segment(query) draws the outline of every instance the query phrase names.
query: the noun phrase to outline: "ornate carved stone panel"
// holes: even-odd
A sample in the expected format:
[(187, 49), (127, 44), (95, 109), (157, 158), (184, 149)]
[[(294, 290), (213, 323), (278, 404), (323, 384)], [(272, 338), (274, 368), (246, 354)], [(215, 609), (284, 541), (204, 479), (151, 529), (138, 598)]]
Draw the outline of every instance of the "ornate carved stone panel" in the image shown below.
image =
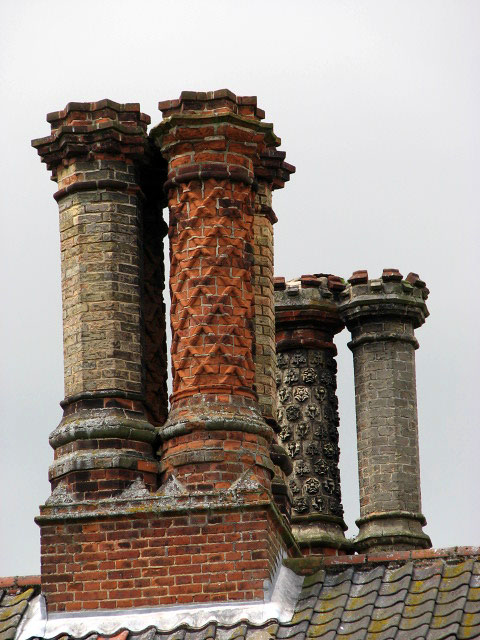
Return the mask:
[(280, 428), (279, 436), (292, 459), (294, 470), (290, 477), (289, 486), (292, 495), (293, 515), (321, 514), (342, 517), (343, 513), (338, 465), (339, 458), (338, 435), (339, 418), (338, 413), (338, 401), (336, 395), (336, 363), (332, 354), (328, 350), (306, 349), (294, 349), (277, 353), (277, 416)]

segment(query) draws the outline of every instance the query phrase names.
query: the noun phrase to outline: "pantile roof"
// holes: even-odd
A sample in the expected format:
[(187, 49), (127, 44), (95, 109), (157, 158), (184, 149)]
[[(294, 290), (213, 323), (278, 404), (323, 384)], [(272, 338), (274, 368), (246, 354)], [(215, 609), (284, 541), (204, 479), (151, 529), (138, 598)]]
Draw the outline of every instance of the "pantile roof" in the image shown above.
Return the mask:
[(22, 619), (26, 613), (30, 603), (34, 597), (40, 593), (40, 580), (38, 576), (27, 576), (29, 577), (11, 578), (6, 578), (0, 579), (0, 640), (13, 640)]
[[(350, 640), (410, 640), (424, 638), (428, 640), (480, 638), (480, 549), (473, 548), (458, 549), (342, 557), (314, 557), (302, 559), (296, 566), (297, 570), (307, 574), (291, 620), (283, 623), (272, 619), (259, 626), (245, 621), (227, 626), (212, 621), (197, 630), (182, 624), (169, 632), (151, 626), (137, 633), (123, 628), (108, 637), (93, 631), (79, 635), (57, 634), (56, 639), (109, 640), (328, 640), (344, 638)], [(38, 580), (16, 579), (3, 579), (0, 600), (0, 640), (13, 640), (35, 596), (39, 594)], [(295, 561), (286, 563), (295, 566)]]

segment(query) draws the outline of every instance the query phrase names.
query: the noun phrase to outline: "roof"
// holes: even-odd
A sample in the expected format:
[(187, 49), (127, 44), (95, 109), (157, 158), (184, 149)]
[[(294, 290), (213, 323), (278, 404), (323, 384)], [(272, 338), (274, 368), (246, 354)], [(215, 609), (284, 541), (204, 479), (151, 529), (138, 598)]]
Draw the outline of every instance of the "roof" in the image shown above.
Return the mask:
[(0, 640), (13, 640), (20, 623), (26, 613), (32, 599), (40, 593), (40, 580), (38, 576), (27, 576), (29, 577), (11, 578), (4, 578), (0, 579)]
[[(241, 640), (331, 640), (335, 638), (354, 640), (373, 640), (426, 638), (427, 640), (480, 638), (480, 549), (468, 548), (460, 553), (455, 550), (412, 552), (329, 558), (304, 558), (303, 572), (316, 565), (324, 565), (305, 577), (295, 608), (295, 612), (289, 623), (270, 620), (259, 626), (245, 621), (228, 626), (213, 621), (196, 630), (181, 624), (170, 632), (151, 626), (137, 633), (124, 628), (108, 636), (91, 633), (76, 636), (60, 634), (56, 638), (87, 638), (91, 640)], [(14, 593), (3, 591), (0, 602), (0, 640), (12, 640), (16, 629), (38, 590), (36, 586), (19, 586)]]
[(415, 638), (425, 638), (432, 640), (443, 638), (480, 638), (480, 562), (470, 559), (449, 564), (444, 559), (420, 565), (410, 561), (396, 568), (380, 565), (363, 571), (351, 566), (336, 574), (324, 569), (305, 579), (301, 596), (291, 623), (278, 638), (318, 638), (326, 639), (346, 637), (351, 639), (383, 640), (389, 638), (408, 640)]

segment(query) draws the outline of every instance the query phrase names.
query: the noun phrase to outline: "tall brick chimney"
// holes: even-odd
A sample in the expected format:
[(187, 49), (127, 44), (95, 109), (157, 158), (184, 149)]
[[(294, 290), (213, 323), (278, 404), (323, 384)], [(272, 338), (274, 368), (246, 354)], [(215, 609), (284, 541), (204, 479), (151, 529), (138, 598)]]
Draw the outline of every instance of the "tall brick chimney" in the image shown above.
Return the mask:
[(385, 269), (381, 278), (368, 280), (367, 271), (357, 271), (352, 275), (339, 308), (340, 315), (353, 335), (349, 346), (353, 353), (355, 384), (360, 496), (359, 534), (356, 540), (356, 550), (379, 550), (423, 548), (431, 546), (430, 538), (421, 530), (426, 523), (421, 507), (415, 366), (415, 349), (419, 347), (413, 331), (423, 324), (428, 313), (425, 301), (428, 295), (425, 283), (415, 274), (410, 273), (406, 279), (395, 269)]
[(269, 423), (275, 424), (276, 419), (275, 402), (276, 389), (275, 384), (276, 351), (275, 342), (274, 277), (274, 256), (273, 225), (278, 221), (272, 206), (272, 191), (283, 187), (294, 171), (294, 167), (285, 162), (286, 154), (272, 147), (262, 154), (260, 164), (254, 169), (258, 184), (255, 195), (253, 271), (252, 281), (254, 294), (255, 313), (253, 318), (255, 331), (255, 386), (262, 414)]
[(334, 335), (343, 329), (344, 325), (338, 314), (337, 303), (339, 293), (346, 289), (343, 281), (336, 276), (320, 274), (313, 276), (306, 275), (286, 283), (284, 278), (275, 278), (276, 349), (277, 353), (277, 416), (280, 428), (279, 439), (287, 449), (293, 464), (293, 473), (288, 484), (292, 495), (292, 529), (304, 555), (342, 553), (351, 549), (351, 543), (346, 540), (340, 484), (338, 434), (339, 419), (336, 392), (336, 348), (333, 342)]
[[(255, 169), (257, 184), (255, 196), (254, 222), (253, 265), (252, 283), (253, 287), (255, 311), (253, 319), (255, 344), (254, 354), (255, 374), (255, 385), (261, 412), (267, 422), (278, 432), (279, 428), (276, 418), (276, 396), (275, 375), (276, 365), (274, 287), (274, 242), (273, 225), (278, 221), (272, 206), (272, 195), (274, 190), (282, 188), (295, 170), (293, 166), (285, 162), (286, 153), (271, 147), (261, 155), (261, 162)], [(287, 487), (287, 477), (292, 471), (293, 467), (283, 446), (277, 440), (271, 443), (271, 457), (275, 465), (275, 473), (272, 482), (272, 491), (277, 505), (284, 515), (289, 518), (291, 513), (291, 502)]]
[[(287, 523), (276, 507), (271, 490), (271, 481), (275, 469), (269, 453), (275, 435), (272, 426), (263, 418), (255, 388), (255, 296), (253, 288), (257, 171), (267, 150), (280, 144), (271, 124), (261, 122), (264, 114), (256, 105), (256, 98), (235, 96), (228, 90), (207, 93), (183, 92), (178, 100), (159, 103), (165, 119), (151, 134), (168, 163), (168, 178), (165, 185), (170, 212), (172, 363), (173, 389), (169, 418), (160, 431), (163, 446), (160, 451), (162, 483), (179, 496), (178, 509), (186, 500), (192, 507), (187, 517), (200, 555), (207, 558), (209, 553), (218, 554), (218, 563), (210, 563), (208, 585), (195, 575), (191, 592), (195, 601), (264, 599), (280, 558), (296, 546)], [(203, 574), (204, 569), (191, 562), (191, 574)], [(266, 295), (265, 307), (272, 303)]]
[[(154, 149), (150, 149), (146, 134), (149, 117), (141, 113), (138, 104), (121, 104), (104, 100), (94, 103), (69, 103), (63, 111), (48, 114), (52, 135), (32, 142), (59, 186), (56, 194), (60, 215), (65, 390), (64, 417), (49, 439), (56, 455), (49, 473), (52, 491), (37, 520), (41, 528), (42, 586), (50, 612), (88, 608), (127, 606), (133, 601), (127, 590), (141, 574), (131, 559), (140, 553), (133, 550), (138, 531), (133, 529), (133, 518), (120, 498), (132, 497), (131, 486), (140, 486), (145, 494), (157, 488), (158, 462), (154, 456), (155, 426), (166, 420), (165, 341), (162, 292), (163, 284), (161, 197), (153, 196), (147, 203), (141, 186), (149, 193), (152, 180), (161, 183), (164, 168)], [(135, 598), (137, 605), (151, 604), (140, 588)], [(146, 408), (145, 397), (152, 399)], [(148, 238), (142, 236), (146, 227)]]
[[(149, 120), (135, 104), (120, 105), (108, 100), (97, 103), (70, 103), (64, 111), (48, 115), (52, 135), (32, 142), (60, 186), (56, 196), (60, 211), (65, 360), (64, 418), (50, 438), (56, 456), (50, 471), (52, 494), (37, 517), (42, 539), (42, 587), (50, 614), (90, 609), (111, 609), (202, 602), (268, 599), (281, 560), (287, 553), (300, 554), (287, 520), (278, 509), (271, 488), (280, 457), (275, 447), (271, 408), (261, 409), (254, 385), (265, 382), (255, 364), (255, 346), (273, 343), (273, 298), (266, 293), (273, 257), (269, 226), (259, 221), (255, 232), (254, 218), (267, 213), (272, 189), (281, 187), (293, 169), (275, 149), (279, 142), (253, 98), (238, 98), (228, 91), (205, 94), (183, 93), (180, 100), (163, 103), (164, 120), (149, 138), (145, 133)], [(166, 424), (165, 348), (162, 247), (165, 226), (160, 215), (166, 189), (170, 211), (173, 394), (171, 409)], [(260, 328), (268, 317), (271, 333)], [(161, 440), (157, 458), (153, 447)]]

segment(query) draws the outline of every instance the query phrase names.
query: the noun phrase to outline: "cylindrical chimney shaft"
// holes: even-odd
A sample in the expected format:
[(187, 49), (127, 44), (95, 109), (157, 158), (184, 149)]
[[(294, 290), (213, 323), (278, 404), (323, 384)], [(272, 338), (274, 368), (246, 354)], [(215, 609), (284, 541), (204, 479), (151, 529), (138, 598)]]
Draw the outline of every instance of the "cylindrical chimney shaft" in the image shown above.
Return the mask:
[(138, 104), (118, 104), (107, 99), (96, 103), (69, 103), (65, 110), (47, 115), (52, 129), (51, 136), (32, 141), (59, 187), (54, 197), (59, 204), (60, 219), (65, 391), (64, 418), (50, 438), (56, 458), (49, 471), (53, 490), (61, 480), (78, 499), (101, 499), (122, 491), (139, 476), (153, 489), (156, 485), (158, 466), (151, 451), (156, 432), (146, 417), (143, 403), (141, 290), (142, 262), (140, 228), (142, 195), (136, 163), (144, 158), (147, 144), (146, 129), (150, 119), (140, 112)]
[[(257, 187), (255, 195), (253, 263), (253, 275), (252, 279), (255, 309), (254, 318), (255, 346), (254, 354), (255, 374), (255, 385), (261, 412), (266, 421), (278, 432), (278, 424), (276, 420), (276, 396), (275, 375), (276, 365), (274, 287), (274, 233), (273, 226), (277, 221), (272, 205), (273, 190), (283, 188), (296, 168), (285, 162), (286, 153), (273, 148), (266, 150), (261, 156), (261, 163), (256, 168)], [(272, 481), (272, 492), (278, 507), (284, 515), (290, 516), (291, 502), (287, 487), (286, 476), (291, 473), (292, 465), (283, 447), (275, 440), (271, 445), (271, 457), (276, 465), (275, 474)]]
[(132, 538), (146, 546), (153, 530), (149, 515), (152, 492), (158, 488), (158, 464), (152, 446), (157, 437), (155, 427), (165, 420), (167, 410), (163, 289), (163, 238), (166, 228), (161, 216), (164, 163), (145, 135), (150, 118), (140, 112), (139, 104), (118, 104), (107, 99), (94, 103), (69, 103), (65, 109), (47, 116), (53, 130), (50, 136), (32, 142), (60, 188), (55, 195), (60, 210), (60, 223), (65, 382), (64, 417), (49, 439), (56, 456), (50, 468), (51, 493), (36, 520), (41, 529), (42, 591), (46, 597), (49, 612), (71, 611), (153, 605), (163, 596), (162, 587), (155, 584), (137, 546), (131, 572), (141, 578), (135, 586), (117, 580), (125, 566), (122, 553), (131, 553)]
[(292, 495), (292, 530), (304, 555), (344, 552), (352, 546), (344, 537), (345, 526), (341, 501), (338, 436), (339, 419), (336, 392), (336, 349), (332, 337), (345, 327), (338, 314), (336, 299), (345, 286), (342, 280), (335, 276), (320, 274), (316, 276), (306, 276), (286, 283), (284, 278), (275, 278), (276, 347), (277, 351), (277, 417), (280, 430), (279, 437), (293, 461), (293, 471), (288, 485)]
[(262, 414), (268, 422), (275, 423), (275, 364), (276, 360), (275, 349), (274, 273), (274, 260), (273, 225), (278, 221), (272, 207), (272, 198), (273, 190), (282, 188), (295, 170), (293, 166), (285, 162), (286, 153), (272, 148), (261, 155), (261, 163), (254, 172), (258, 182), (255, 197), (254, 223), (253, 284), (255, 311), (254, 315), (255, 345), (254, 361), (255, 365), (255, 385)]
[(159, 104), (165, 119), (152, 133), (168, 163), (167, 193), (170, 211), (171, 268), (170, 272), (173, 394), (169, 418), (161, 432), (164, 445), (162, 453), (162, 469), (165, 479), (173, 472), (190, 489), (208, 488), (225, 489), (244, 471), (251, 468), (263, 486), (270, 487), (272, 464), (269, 453), (269, 445), (273, 438), (273, 429), (262, 419), (255, 387), (255, 335), (254, 328), (255, 298), (252, 284), (254, 259), (255, 169), (261, 162), (261, 154), (269, 147), (279, 144), (270, 124), (260, 122), (264, 115), (256, 106), (256, 99), (237, 97), (227, 90), (208, 93), (183, 92), (180, 99)]
[(357, 271), (351, 277), (338, 311), (353, 336), (349, 346), (353, 353), (355, 384), (360, 496), (359, 534), (356, 540), (356, 549), (375, 551), (397, 549), (428, 548), (431, 544), (430, 539), (421, 529), (427, 523), (421, 512), (421, 504), (415, 366), (415, 349), (419, 347), (413, 331), (423, 324), (428, 313), (425, 301), (428, 294), (425, 284), (414, 274), (409, 274), (405, 281), (397, 269), (385, 269), (381, 278), (368, 280), (367, 271)]

